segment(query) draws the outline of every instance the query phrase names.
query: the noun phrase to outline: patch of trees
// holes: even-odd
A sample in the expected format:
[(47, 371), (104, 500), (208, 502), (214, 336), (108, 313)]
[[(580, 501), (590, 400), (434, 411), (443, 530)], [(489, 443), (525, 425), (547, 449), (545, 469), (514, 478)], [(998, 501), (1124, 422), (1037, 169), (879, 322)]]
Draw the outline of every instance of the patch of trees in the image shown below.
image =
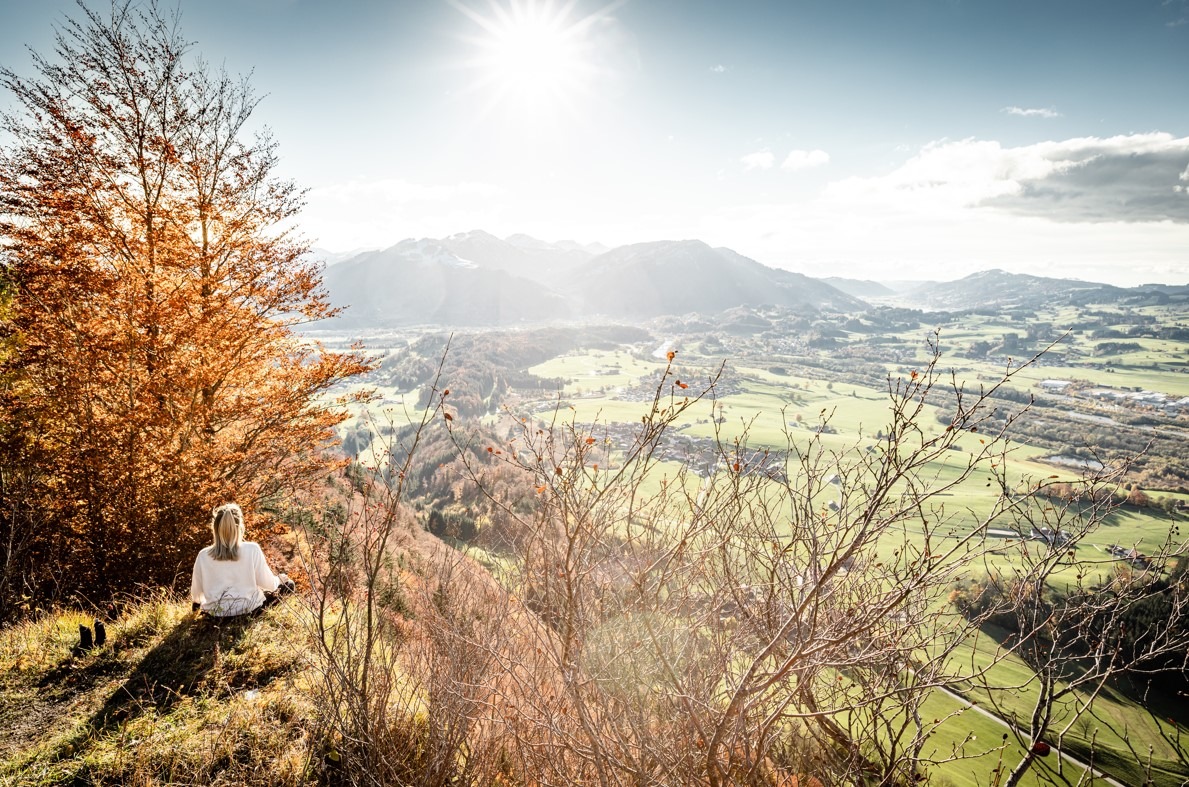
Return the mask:
[(1140, 351), (1144, 349), (1140, 344), (1133, 342), (1099, 342), (1093, 347), (1092, 354), (1096, 356), (1111, 355)]
[(368, 423), (360, 422), (342, 432), (340, 449), (349, 457), (357, 456), (365, 452), (372, 442), (376, 434)]
[(1155, 333), (1155, 338), (1172, 341), (1189, 342), (1189, 328), (1181, 326), (1161, 326)]
[[(416, 462), (409, 463), (404, 486), (405, 500), (423, 513), (425, 528), (439, 537), (475, 543), (489, 549), (504, 550), (513, 548), (523, 540), (518, 517), (531, 507), (534, 479), (502, 459), (511, 449), (493, 430), (480, 427), (470, 434), (466, 445), (455, 444), (447, 430), (436, 425), (422, 431), (416, 450)], [(413, 439), (418, 436), (416, 425), (398, 430), (388, 447), (394, 467), (406, 464)], [(452, 390), (447, 401), (455, 398)]]
[[(1036, 619), (1053, 618), (1057, 607), (1075, 608), (1095, 606), (1095, 595), (1112, 596), (1115, 583), (1145, 582), (1147, 591), (1133, 602), (1112, 611), (1116, 617), (1110, 624), (1114, 630), (1108, 633), (1105, 612), (1097, 609), (1084, 617), (1089, 632), (1057, 631), (1047, 628), (1031, 633), (1027, 631), (1027, 619), (1017, 615), (1016, 600), (1032, 592), (1013, 579), (999, 576), (977, 578), (960, 583), (950, 592), (949, 600), (967, 619), (980, 619), (987, 625), (1013, 636), (1027, 635), (1045, 637), (1074, 646), (1076, 655), (1089, 657), (1097, 637), (1114, 635), (1121, 657), (1138, 670), (1155, 665), (1156, 661), (1149, 662), (1145, 655), (1161, 628), (1157, 623), (1167, 623), (1176, 609), (1173, 603), (1175, 593), (1189, 591), (1186, 581), (1186, 561), (1182, 556), (1167, 577), (1158, 571), (1141, 575), (1121, 561), (1104, 584), (1066, 594), (1048, 590), (1030, 602)], [(1158, 662), (1177, 669), (1182, 659), (1178, 654), (1161, 653)], [(1173, 624), (1181, 636), (1189, 636), (1189, 617), (1178, 615)]]
[(441, 373), (441, 382), (452, 391), (450, 404), (462, 415), (478, 415), (497, 412), (510, 389), (555, 392), (565, 383), (562, 379), (541, 377), (527, 372), (528, 368), (576, 349), (615, 349), (626, 343), (652, 342), (652, 335), (640, 327), (608, 325), (585, 328), (544, 328), (527, 331), (496, 331), (474, 334), (425, 336), (386, 357), (375, 378), (402, 390), (421, 389), (417, 407), (424, 408), (433, 394), (427, 385)]
[(1110, 503), (1117, 506), (1126, 505), (1136, 508), (1158, 508), (1169, 514), (1178, 513), (1183, 506), (1173, 497), (1153, 495), (1143, 489), (1139, 483), (1131, 482), (1123, 486), (1114, 488), (1102, 487), (1087, 493), (1080, 484), (1068, 482), (1054, 482), (1038, 486), (1036, 490), (1038, 495), (1054, 499), (1072, 502), (1078, 499), (1094, 504)]
[(888, 375), (884, 366), (867, 361), (864, 352), (847, 345), (836, 354), (809, 356), (791, 359), (788, 367), (791, 373), (812, 378), (821, 376), (820, 371), (828, 371), (830, 379), (879, 389), (886, 388)]
[(991, 352), (995, 345), (988, 341), (984, 340), (978, 340), (971, 343), (964, 354), (967, 358), (984, 358)]
[(1097, 328), (1089, 333), (1089, 338), (1093, 340), (1123, 338), (1127, 335), (1119, 330), (1112, 328)]
[(838, 346), (839, 342), (838, 338), (829, 335), (825, 335), (817, 331), (811, 331), (806, 337), (806, 345), (811, 348), (818, 349), (832, 349)]
[(876, 331), (897, 332), (918, 329), (927, 316), (920, 310), (899, 307), (879, 306), (865, 313), (862, 319)]
[(992, 394), (993, 398), (1004, 401), (1020, 404), (1033, 404), (1033, 395), (1027, 391), (1009, 387), (1011, 386), (1001, 385), (996, 388)]
[(717, 327), (717, 329), (729, 334), (740, 336), (748, 336), (758, 334), (772, 329), (773, 325), (770, 321), (751, 312), (735, 315), (723, 320)]
[(1024, 347), (1018, 334), (1014, 332), (1007, 332), (1002, 335), (999, 343), (993, 350), (993, 352), (1007, 355), (1018, 354), (1024, 351)]
[[(1121, 617), (1120, 645), (1125, 659), (1134, 663), (1137, 668), (1145, 671), (1158, 670), (1173, 672), (1184, 667), (1186, 657), (1185, 653), (1158, 652), (1156, 638), (1162, 635), (1163, 625), (1172, 620), (1172, 630), (1163, 634), (1182, 639), (1189, 639), (1189, 619), (1177, 605), (1177, 599), (1189, 593), (1189, 559), (1182, 555), (1167, 574), (1145, 579), (1138, 578), (1136, 569), (1122, 566), (1117, 569), (1115, 582), (1150, 581), (1153, 592), (1125, 607)], [(1105, 635), (1106, 626), (1100, 615), (1095, 627), (1100, 635)], [(1111, 592), (1111, 586), (1108, 582), (1106, 592)]]
[[(1155, 672), (1179, 673), (1185, 669), (1185, 652), (1164, 647), (1167, 641), (1189, 641), (1189, 615), (1184, 604), (1189, 593), (1189, 559), (1181, 555), (1169, 571), (1138, 569), (1121, 560), (1101, 585), (1058, 592), (1047, 588), (1039, 592), (1018, 580), (997, 575), (980, 577), (956, 584), (948, 599), (969, 620), (980, 620), (1000, 637), (1031, 638), (1036, 641), (1019, 652), (1036, 655), (1058, 647), (1069, 662), (1093, 658), (1102, 652), (1107, 652), (1111, 661), (1127, 667), (1119, 672), (1146, 675)], [(1032, 622), (1064, 619), (1069, 625), (1065, 628), (1051, 625), (1031, 626)], [(1028, 600), (1025, 608), (1021, 609), (1020, 599)]]

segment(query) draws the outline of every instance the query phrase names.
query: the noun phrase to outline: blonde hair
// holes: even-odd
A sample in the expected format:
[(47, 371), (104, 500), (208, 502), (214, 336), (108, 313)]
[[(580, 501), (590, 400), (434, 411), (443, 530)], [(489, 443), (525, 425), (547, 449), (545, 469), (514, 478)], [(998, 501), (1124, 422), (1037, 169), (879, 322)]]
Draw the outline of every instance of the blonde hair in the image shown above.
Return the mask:
[(212, 513), (211, 526), (214, 542), (211, 552), (211, 557), (215, 560), (238, 560), (239, 546), (243, 538), (244, 530), (243, 513), (239, 506), (233, 502), (217, 507)]

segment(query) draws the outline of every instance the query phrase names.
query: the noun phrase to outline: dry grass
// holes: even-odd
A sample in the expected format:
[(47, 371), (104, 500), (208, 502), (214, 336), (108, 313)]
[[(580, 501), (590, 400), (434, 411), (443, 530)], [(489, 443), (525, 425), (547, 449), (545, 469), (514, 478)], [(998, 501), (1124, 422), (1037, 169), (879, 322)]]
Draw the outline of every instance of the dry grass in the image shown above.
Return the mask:
[(256, 619), (219, 625), (189, 613), (189, 605), (159, 596), (128, 606), (120, 618), (108, 625), (108, 644), (85, 653), (75, 652), (79, 624), (91, 621), (74, 611), (48, 615), (0, 630), (0, 785), (107, 784), (295, 785), (308, 783), (316, 775), (310, 754), (318, 748), (295, 640), (305, 636), (293, 611), (283, 605)]

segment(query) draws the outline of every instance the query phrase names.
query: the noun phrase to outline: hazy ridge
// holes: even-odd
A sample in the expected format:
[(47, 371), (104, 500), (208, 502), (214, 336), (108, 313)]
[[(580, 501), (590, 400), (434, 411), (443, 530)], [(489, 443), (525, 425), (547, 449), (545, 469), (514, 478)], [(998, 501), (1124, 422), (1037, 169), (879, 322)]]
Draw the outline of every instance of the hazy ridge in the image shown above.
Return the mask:
[(714, 248), (699, 240), (662, 240), (616, 247), (563, 241), (552, 243), (521, 234), (502, 239), (479, 229), (438, 239), (405, 240), (384, 250), (361, 252), (342, 260), (330, 256), (323, 275), (332, 304), (345, 310), (336, 323), (342, 327), (392, 327), (426, 324), (490, 327), (603, 317), (630, 320), (692, 314), (715, 315), (736, 308), (784, 307), (812, 313), (858, 313), (878, 304), (956, 312), (993, 308), (1035, 308), (1056, 303), (1149, 306), (1189, 299), (1189, 286), (1152, 285), (1124, 288), (1101, 283), (987, 270), (953, 281), (916, 282), (859, 280), (833, 276), (818, 278), (766, 265), (727, 248)]

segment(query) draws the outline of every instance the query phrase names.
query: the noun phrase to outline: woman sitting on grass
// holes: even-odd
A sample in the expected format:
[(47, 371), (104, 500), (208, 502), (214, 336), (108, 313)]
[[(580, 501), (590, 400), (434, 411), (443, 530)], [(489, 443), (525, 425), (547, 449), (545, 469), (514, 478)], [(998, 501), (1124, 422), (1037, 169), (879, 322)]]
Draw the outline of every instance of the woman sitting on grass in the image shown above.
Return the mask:
[(215, 617), (226, 617), (252, 613), (276, 602), (281, 594), (293, 590), (294, 584), (284, 573), (278, 576), (273, 574), (258, 543), (243, 540), (244, 526), (242, 509), (233, 502), (216, 508), (212, 514), (211, 527), (214, 543), (200, 551), (194, 564), (191, 594), (195, 609)]

